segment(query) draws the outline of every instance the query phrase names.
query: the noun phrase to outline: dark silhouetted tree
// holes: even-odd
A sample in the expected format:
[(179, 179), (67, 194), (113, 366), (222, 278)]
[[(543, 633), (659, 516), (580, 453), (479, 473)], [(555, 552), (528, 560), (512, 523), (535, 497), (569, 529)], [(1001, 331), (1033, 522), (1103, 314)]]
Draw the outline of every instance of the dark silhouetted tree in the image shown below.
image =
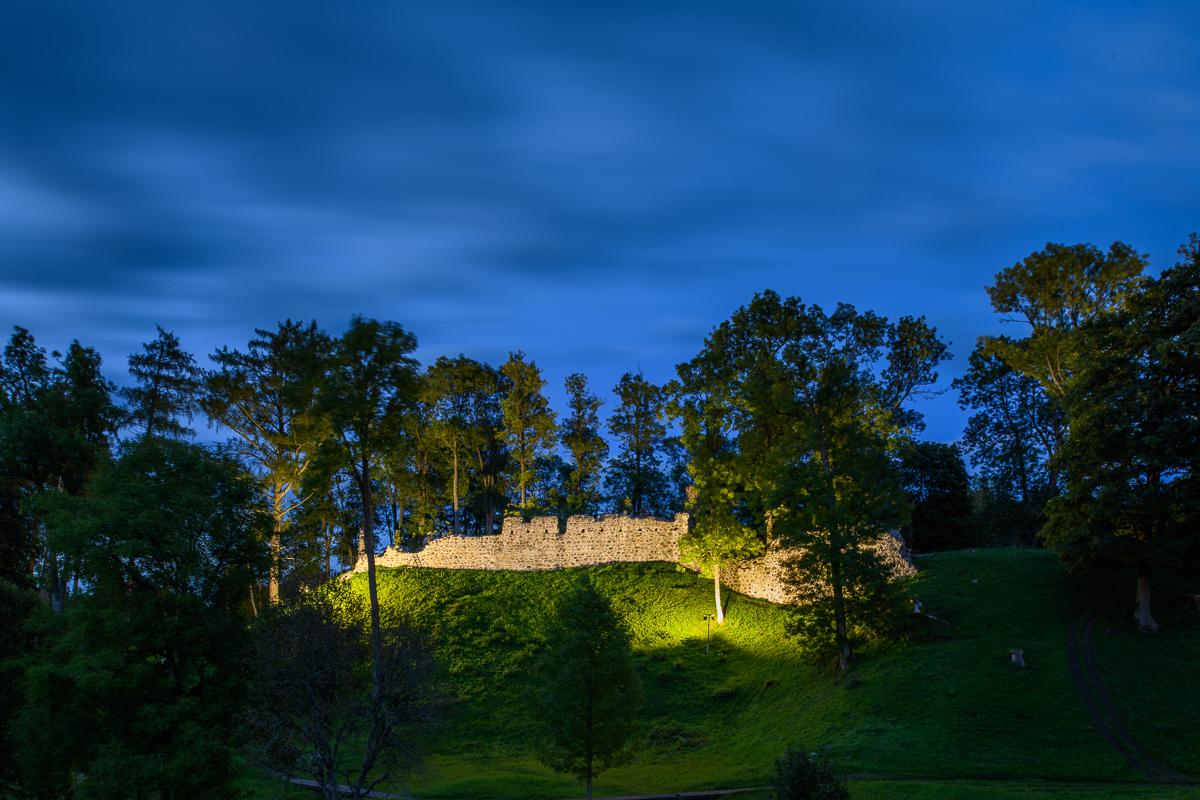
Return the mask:
[(129, 422), (142, 430), (146, 439), (154, 436), (181, 438), (192, 434), (192, 430), (180, 422), (181, 417), (189, 421), (199, 408), (202, 376), (192, 355), (183, 350), (179, 340), (174, 333), (157, 326), (158, 334), (154, 340), (143, 345), (142, 351), (129, 356), (129, 372), (136, 385), (120, 390), (129, 406)]
[(375, 671), (373, 689), (377, 696), (384, 688), (384, 655), (375, 567), (375, 488), (385, 453), (395, 448), (402, 437), (404, 419), (417, 391), (417, 363), (411, 354), (416, 349), (416, 338), (396, 322), (382, 322), (355, 316), (344, 334), (336, 341), (322, 385), (321, 407), (328, 418), (337, 462), (351, 474), (358, 490), (362, 510), (360, 554), (365, 554), (370, 608), (372, 659)]
[(911, 521), (903, 530), (906, 541), (914, 551), (925, 552), (967, 547), (971, 542), (972, 497), (969, 476), (957, 447), (935, 442), (913, 442), (902, 450), (901, 467), (903, 484), (912, 505)]
[(85, 775), (87, 796), (99, 798), (162, 797), (228, 798), (240, 766), (236, 735), (243, 708), (248, 640), (241, 610), (246, 586), (265, 565), (264, 537), (271, 524), (254, 481), (236, 462), (211, 455), (199, 446), (153, 437), (130, 444), (117, 462), (99, 469), (80, 498), (57, 492), (43, 497), (53, 545), (76, 562), (85, 590), (64, 602), (63, 613), (45, 620), (37, 650), (28, 659), (22, 684), (25, 702), (13, 727), (27, 790), (42, 795), (66, 794)]
[(378, 694), (371, 690), (369, 613), (361, 596), (346, 582), (332, 581), (268, 612), (254, 630), (257, 671), (253, 674), (249, 724), (262, 759), (283, 774), (312, 777), (325, 798), (366, 797), (378, 786), (394, 778), (418, 756), (414, 737), (420, 725), (430, 721), (437, 696), (437, 676), (430, 642), (416, 627), (394, 613), (384, 616), (382, 686)]
[(1137, 573), (1134, 620), (1141, 629), (1157, 629), (1151, 603), (1152, 576), (1159, 571), (1197, 572), (1200, 561), (1200, 382), (1200, 239), (1195, 234), (1180, 250), (1181, 260), (1128, 297), (1120, 309), (1088, 321), (1080, 330), (1081, 350), (1088, 354), (1074, 363), (1064, 400), (1071, 428), (1060, 456), (1066, 472), (1066, 491), (1049, 503), (1045, 537), (1069, 565), (1080, 570), (1119, 563)]
[(599, 512), (602, 498), (600, 488), (604, 460), (608, 452), (608, 445), (600, 432), (599, 409), (603, 402), (588, 388), (586, 375), (574, 373), (567, 377), (564, 384), (570, 411), (561, 428), (561, 443), (569, 455), (562, 484), (564, 512), (568, 515), (577, 514), (594, 515)]
[(962, 445), (977, 473), (981, 505), (978, 516), (980, 527), (996, 527), (1004, 530), (1005, 543), (1030, 545), (1044, 521), (1043, 511), (1046, 500), (1057, 492), (1061, 480), (1052, 458), (1066, 435), (1066, 418), (1060, 401), (1051, 397), (1037, 379), (1013, 369), (999, 356), (992, 353), (993, 345), (1008, 340), (982, 340), (970, 356), (966, 373), (952, 384), (959, 392), (959, 407), (972, 412), (963, 435)]
[(618, 454), (610, 460), (605, 483), (617, 509), (636, 516), (650, 513), (665, 514), (664, 506), (669, 490), (667, 478), (663, 473), (660, 455), (666, 434), (665, 415), (666, 396), (662, 388), (650, 382), (640, 373), (624, 373), (614, 390), (619, 402), (608, 421), (609, 430), (619, 444)]
[(547, 632), (548, 641), (539, 671), (545, 683), (538, 705), (547, 728), (547, 740), (539, 756), (550, 768), (574, 775), (585, 783), (587, 798), (591, 799), (594, 776), (629, 759), (628, 746), (642, 698), (641, 686), (634, 667), (629, 631), (606, 599), (585, 576), (575, 589), (559, 599)]

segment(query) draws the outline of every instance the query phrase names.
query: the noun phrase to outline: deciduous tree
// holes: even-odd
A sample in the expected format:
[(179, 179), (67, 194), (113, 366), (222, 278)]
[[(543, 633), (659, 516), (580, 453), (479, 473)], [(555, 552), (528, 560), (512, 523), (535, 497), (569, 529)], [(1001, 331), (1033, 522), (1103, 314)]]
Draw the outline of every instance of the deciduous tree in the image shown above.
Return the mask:
[(1067, 476), (1064, 494), (1050, 502), (1045, 536), (1071, 566), (1084, 569), (1114, 563), (1133, 568), (1138, 576), (1134, 618), (1141, 629), (1157, 629), (1151, 606), (1151, 583), (1154, 572), (1171, 570), (1195, 572), (1200, 561), (1200, 335), (1200, 239), (1194, 235), (1181, 250), (1181, 261), (1131, 294), (1121, 308), (1091, 320), (1079, 330), (1089, 356), (1076, 362), (1064, 398), (1072, 429), (1061, 453)]
[(375, 788), (393, 778), (417, 756), (412, 728), (429, 721), (436, 697), (436, 674), (431, 645), (424, 634), (393, 610), (383, 621), (384, 657), (382, 690), (371, 692), (369, 615), (362, 599), (346, 582), (333, 581), (271, 610), (253, 630), (257, 667), (252, 680), (250, 726), (263, 760), (287, 776), (302, 775), (315, 780), (324, 798), (369, 797)]
[(896, 448), (919, 427), (919, 419), (905, 404), (936, 381), (936, 366), (947, 357), (945, 345), (922, 319), (904, 318), (893, 324), (874, 314), (842, 304), (831, 314), (769, 291), (758, 295), (710, 334), (696, 362), (706, 365), (716, 387), (728, 387), (728, 399), (714, 406), (730, 417), (726, 422), (733, 455), (724, 485), (741, 489), (744, 521), (765, 526), (770, 519), (774, 534), (803, 551), (793, 564), (800, 586), (827, 586), (827, 593), (808, 598), (800, 610), (809, 640), (814, 631), (827, 631), (843, 669), (853, 656), (850, 615), (860, 607), (851, 601), (874, 595), (874, 587), (885, 586), (883, 566), (870, 546), (878, 536), (907, 522), (908, 510), (895, 461)]
[(1014, 369), (993, 351), (1010, 347), (1010, 340), (1002, 339), (981, 340), (969, 358), (967, 372), (952, 383), (959, 393), (959, 407), (972, 412), (963, 434), (962, 445), (977, 473), (980, 487), (988, 500), (984, 512), (993, 516), (999, 507), (1011, 507), (1017, 514), (1007, 514), (1007, 525), (1014, 529), (1012, 543), (1029, 545), (1044, 521), (1043, 511), (1046, 500), (1057, 493), (1061, 482), (1058, 467), (1053, 459), (1066, 435), (1066, 418), (1060, 399), (1051, 396), (1036, 378)]
[(969, 477), (957, 446), (934, 442), (916, 441), (903, 448), (900, 463), (904, 488), (912, 505), (911, 521), (903, 530), (907, 542), (914, 551), (926, 552), (967, 547), (970, 543), (970, 531), (972, 504)]
[(116, 463), (100, 468), (81, 498), (55, 492), (43, 498), (54, 547), (76, 560), (85, 590), (67, 599), (61, 615), (45, 615), (39, 646), (24, 665), (24, 702), (15, 726), (27, 791), (53, 796), (86, 786), (87, 796), (101, 798), (160, 797), (228, 797), (239, 766), (235, 734), (243, 708), (247, 627), (240, 613), (246, 585), (265, 565), (264, 537), (270, 521), (253, 480), (236, 462), (214, 456), (198, 446), (152, 436), (130, 444)]
[(1106, 253), (1091, 244), (1066, 245), (1051, 243), (995, 276), (994, 284), (986, 289), (994, 310), (1010, 321), (1024, 322), (1029, 328), (1029, 335), (1022, 339), (986, 339), (989, 348), (1013, 368), (1037, 379), (1052, 397), (1062, 398), (1080, 359), (1087, 359), (1087, 349), (1078, 332), (1083, 326), (1121, 307), (1142, 282), (1147, 258), (1124, 243), (1114, 242)]

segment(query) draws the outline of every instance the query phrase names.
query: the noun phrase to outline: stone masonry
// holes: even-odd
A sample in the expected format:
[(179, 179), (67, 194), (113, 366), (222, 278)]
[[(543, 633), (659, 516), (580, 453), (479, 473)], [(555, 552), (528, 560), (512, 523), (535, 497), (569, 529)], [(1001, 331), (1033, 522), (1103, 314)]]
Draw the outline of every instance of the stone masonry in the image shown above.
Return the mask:
[[(689, 528), (689, 515), (677, 514), (673, 520), (614, 515), (597, 519), (587, 516), (572, 516), (566, 521), (565, 532), (559, 534), (559, 520), (554, 517), (537, 517), (527, 522), (515, 517), (505, 517), (500, 535), (448, 536), (433, 539), (422, 549), (411, 553), (391, 547), (375, 559), (376, 566), (532, 571), (625, 562), (660, 562), (681, 563), (679, 542)], [(796, 553), (786, 548), (771, 548), (762, 556), (722, 568), (721, 585), (739, 593), (777, 603), (787, 603), (795, 596), (783, 580), (785, 562)], [(916, 572), (901, 538), (886, 533), (875, 546), (897, 578)], [(355, 565), (353, 572), (366, 571), (365, 557)], [(682, 564), (690, 569), (697, 569), (696, 564)]]

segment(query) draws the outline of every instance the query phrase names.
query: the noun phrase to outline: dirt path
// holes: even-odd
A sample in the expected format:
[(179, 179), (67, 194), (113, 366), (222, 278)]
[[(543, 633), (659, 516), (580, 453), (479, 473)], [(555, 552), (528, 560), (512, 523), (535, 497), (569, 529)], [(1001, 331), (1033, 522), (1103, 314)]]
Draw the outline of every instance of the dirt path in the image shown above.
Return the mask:
[(1162, 764), (1150, 756), (1137, 744), (1125, 726), (1114, 706), (1107, 688), (1097, 667), (1092, 640), (1092, 632), (1099, 614), (1111, 592), (1105, 592), (1102, 587), (1096, 587), (1090, 600), (1070, 626), (1067, 637), (1067, 655), (1070, 675), (1090, 718), (1105, 741), (1120, 754), (1133, 767), (1144, 774), (1149, 781), (1165, 783), (1192, 783), (1189, 777)]

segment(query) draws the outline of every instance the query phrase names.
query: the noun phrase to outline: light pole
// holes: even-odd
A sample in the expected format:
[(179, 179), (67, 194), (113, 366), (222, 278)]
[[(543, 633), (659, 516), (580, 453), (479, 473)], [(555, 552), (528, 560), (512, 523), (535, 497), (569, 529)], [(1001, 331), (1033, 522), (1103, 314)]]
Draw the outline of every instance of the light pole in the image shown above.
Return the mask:
[(715, 613), (706, 613), (703, 617), (706, 622), (706, 654), (709, 654), (710, 650), (711, 632), (711, 623), (716, 617)]

